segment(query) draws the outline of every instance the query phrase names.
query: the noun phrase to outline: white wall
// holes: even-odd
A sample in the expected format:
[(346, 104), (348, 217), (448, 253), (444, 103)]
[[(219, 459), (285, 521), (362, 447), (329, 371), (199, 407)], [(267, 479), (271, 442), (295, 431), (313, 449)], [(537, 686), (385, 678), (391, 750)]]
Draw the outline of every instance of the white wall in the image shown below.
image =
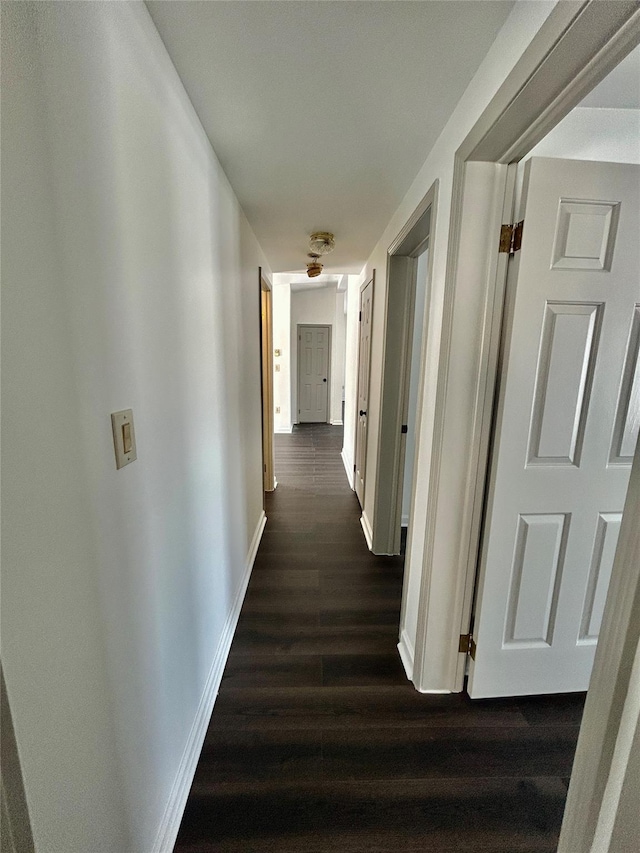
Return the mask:
[(344, 384), (345, 330), (345, 317), (341, 299), (337, 300), (342, 294), (337, 292), (336, 286), (323, 286), (304, 291), (293, 291), (291, 295), (291, 341), (290, 346), (291, 370), (291, 391), (293, 422), (297, 424), (297, 325), (302, 324), (331, 326), (331, 383), (329, 397), (330, 422), (340, 424), (342, 421), (342, 388)]
[(428, 249), (418, 257), (416, 273), (416, 284), (410, 369), (409, 397), (407, 423), (407, 436), (405, 448), (405, 459), (403, 479), (402, 526), (407, 526), (409, 522), (414, 470), (416, 439), (416, 423), (422, 348), (424, 336), (423, 332), (428, 286)]
[[(427, 519), (433, 429), (440, 344), (452, 194), (454, 154), (547, 18), (556, 4), (543, 0), (535, 3), (517, 3), (458, 104), (420, 171), (375, 247), (363, 270), (366, 279), (376, 270), (372, 338), (371, 381), (369, 403), (366, 487), (364, 505), (365, 512), (374, 525), (374, 489), (376, 478), (383, 354), (383, 336), (387, 287), (388, 248), (437, 179), (439, 185), (434, 234), (430, 246), (433, 258), (422, 405), (417, 417), (420, 441), (417, 453), (417, 485), (415, 503), (416, 518)], [(450, 626), (444, 624), (455, 594), (455, 571), (448, 571), (458, 554), (453, 554), (447, 525), (436, 520), (432, 562), (441, 569), (432, 576), (431, 601), (436, 602), (440, 617), (428, 620), (431, 628), (426, 641), (431, 651), (429, 658), (434, 667), (421, 677), (425, 689), (434, 690), (448, 689), (449, 672), (447, 664), (450, 647)], [(413, 528), (404, 569), (422, 574), (425, 524), (415, 524)], [(448, 521), (461, 518), (462, 509), (447, 507)], [(438, 507), (431, 505), (431, 513), (437, 513)], [(415, 628), (409, 642), (415, 643)]]
[(524, 160), (537, 156), (629, 163), (640, 163), (640, 110), (630, 109), (578, 108), (573, 110), (537, 145), (532, 149)]
[[(274, 350), (280, 350), (281, 355), (274, 358), (274, 406), (276, 410), (274, 416), (274, 432), (279, 433), (290, 433), (292, 429), (291, 367), (291, 289), (288, 280), (284, 283), (276, 283), (278, 279), (283, 277), (276, 273), (272, 290), (273, 294), (273, 342)], [(276, 365), (281, 369), (276, 372)]]
[[(262, 513), (257, 268), (268, 267), (142, 3), (2, 3), (3, 139), (3, 499), (2, 656), (38, 853), (150, 853), (225, 629), (245, 572), (249, 549)], [(109, 413), (127, 407), (134, 410), (139, 460), (120, 471), (115, 470)]]

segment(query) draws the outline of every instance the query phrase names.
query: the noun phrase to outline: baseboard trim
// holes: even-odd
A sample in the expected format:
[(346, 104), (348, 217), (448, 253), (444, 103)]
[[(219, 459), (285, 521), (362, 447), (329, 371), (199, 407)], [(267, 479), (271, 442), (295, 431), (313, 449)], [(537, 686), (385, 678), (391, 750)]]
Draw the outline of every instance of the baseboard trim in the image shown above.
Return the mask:
[(290, 426), (276, 427), (274, 429), (274, 433), (279, 434), (289, 434), (293, 432), (293, 425), (288, 425)]
[(405, 670), (408, 680), (413, 681), (414, 657), (414, 648), (405, 630), (403, 629), (400, 636), (400, 640), (397, 647), (400, 655), (401, 660)]
[(344, 446), (341, 452), (341, 456), (345, 469), (349, 485), (352, 490), (354, 489), (354, 478), (353, 463), (346, 457)]
[(152, 853), (172, 853), (176, 840), (192, 782), (226, 663), (255, 559), (267, 519), (263, 510), (250, 545), (243, 577), (222, 633), (186, 745), (152, 851)]
[(360, 520), (361, 525), (364, 532), (365, 537), (369, 550), (373, 552), (373, 534), (370, 522), (366, 515), (365, 511), (363, 510)]
[(342, 419), (330, 419), (330, 424), (334, 426), (341, 426), (344, 424), (343, 423)]

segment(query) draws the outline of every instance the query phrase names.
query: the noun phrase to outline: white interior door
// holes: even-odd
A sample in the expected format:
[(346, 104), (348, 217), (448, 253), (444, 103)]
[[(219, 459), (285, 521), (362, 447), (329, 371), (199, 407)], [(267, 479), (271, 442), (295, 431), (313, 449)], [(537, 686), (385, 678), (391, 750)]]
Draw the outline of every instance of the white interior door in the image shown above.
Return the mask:
[(357, 419), (355, 453), (355, 491), (362, 508), (364, 503), (367, 441), (367, 420), (369, 389), (373, 290), (374, 282), (370, 280), (360, 291), (358, 384), (357, 399)]
[(303, 423), (325, 423), (328, 419), (330, 344), (330, 326), (298, 326), (298, 422)]
[(469, 672), (469, 693), (473, 698), (587, 690), (640, 420), (640, 378), (638, 359), (640, 336), (640, 294), (639, 231), (640, 167), (633, 165), (533, 158), (526, 165), (523, 194), (524, 226), (521, 251), (515, 254), (509, 276), (504, 355), (485, 524), (474, 631), (476, 650)]

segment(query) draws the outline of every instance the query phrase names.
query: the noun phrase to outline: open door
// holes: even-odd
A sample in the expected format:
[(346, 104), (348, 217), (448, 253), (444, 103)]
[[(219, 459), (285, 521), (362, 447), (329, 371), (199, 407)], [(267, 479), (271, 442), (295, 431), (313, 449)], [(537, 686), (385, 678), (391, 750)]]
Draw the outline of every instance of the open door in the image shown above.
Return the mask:
[(274, 490), (275, 486), (273, 442), (274, 425), (273, 390), (272, 301), (272, 293), (270, 285), (264, 278), (260, 269), (259, 275), (260, 281), (260, 298), (261, 320), (260, 328), (261, 342), (261, 375), (262, 409), (263, 474), (263, 487), (265, 492)]
[(512, 260), (509, 275), (502, 368), (485, 520), (474, 629), (475, 659), (470, 662), (468, 691), (473, 698), (587, 690), (590, 677), (640, 420), (640, 293), (639, 232), (640, 167), (634, 165), (533, 158), (526, 164), (523, 198), (524, 222), (521, 247)]
[(370, 370), (371, 336), (374, 279), (373, 277), (361, 287), (360, 294), (358, 364), (358, 374), (355, 451), (355, 491), (361, 506), (364, 508), (367, 440), (367, 417), (369, 396)]

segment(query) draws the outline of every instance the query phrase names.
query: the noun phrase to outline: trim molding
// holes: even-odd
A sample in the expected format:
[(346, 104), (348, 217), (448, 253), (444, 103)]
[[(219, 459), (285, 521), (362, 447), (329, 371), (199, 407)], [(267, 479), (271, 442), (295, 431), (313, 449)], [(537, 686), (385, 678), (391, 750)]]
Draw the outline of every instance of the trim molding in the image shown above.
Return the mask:
[(364, 510), (363, 510), (360, 521), (365, 537), (369, 550), (372, 551), (373, 540), (373, 536), (372, 529), (370, 522)]
[(340, 454), (344, 465), (349, 485), (352, 490), (354, 489), (354, 481), (353, 462), (349, 460), (345, 452), (345, 448), (343, 447)]
[(289, 425), (290, 426), (276, 427), (274, 429), (274, 433), (279, 434), (288, 434), (293, 432), (293, 424)]
[(175, 843), (200, 754), (228, 656), (255, 559), (267, 519), (266, 514), (262, 510), (248, 553), (244, 574), (221, 636), (188, 738), (151, 853), (172, 853)]
[(343, 420), (341, 419), (330, 419), (330, 424), (334, 426), (342, 426), (343, 424)]
[(402, 663), (404, 667), (408, 680), (412, 681), (413, 677), (414, 659), (414, 649), (405, 629), (402, 629), (398, 645), (398, 649)]

